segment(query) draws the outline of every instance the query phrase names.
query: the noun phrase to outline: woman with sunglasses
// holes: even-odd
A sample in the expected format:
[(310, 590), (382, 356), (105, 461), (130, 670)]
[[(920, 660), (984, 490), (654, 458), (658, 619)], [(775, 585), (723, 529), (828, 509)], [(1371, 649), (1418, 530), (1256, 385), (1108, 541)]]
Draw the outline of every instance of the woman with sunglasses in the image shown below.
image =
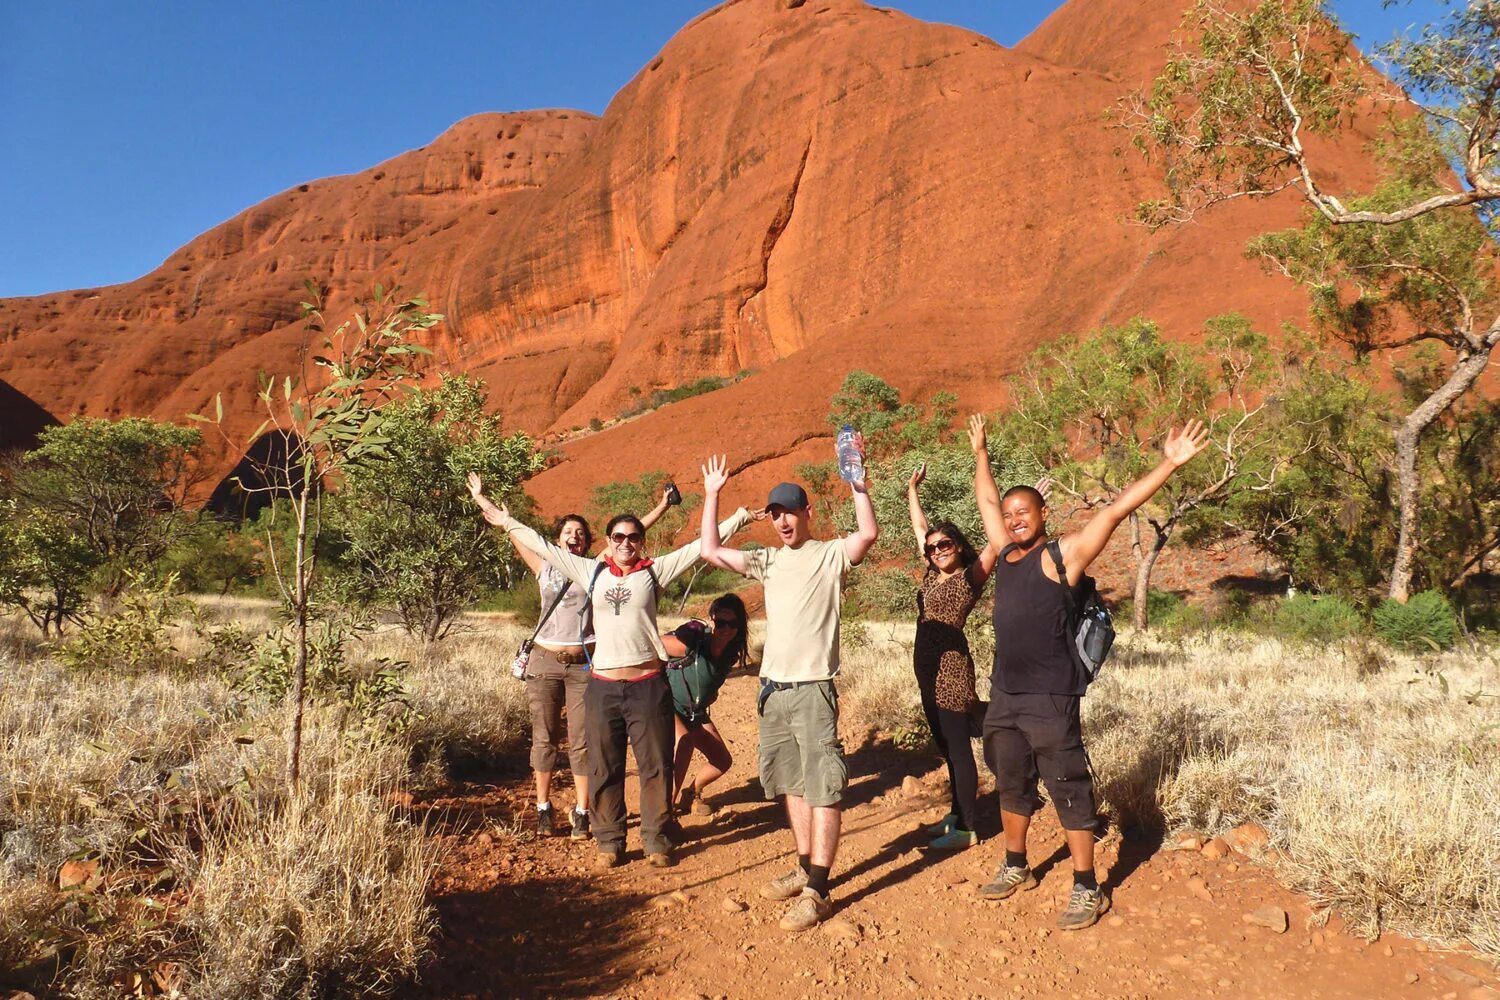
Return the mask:
[[(589, 838), (589, 782), (584, 700), (588, 677), (587, 663), (594, 646), (592, 615), (582, 588), (574, 586), (564, 574), (512, 538), (512, 546), (538, 582), (543, 618), (535, 635), (525, 677), (532, 732), (530, 760), (535, 782), (538, 835), (546, 837), (555, 832), (551, 793), (553, 772), (560, 757), (566, 715), (567, 756), (574, 783), (575, 804), (570, 813), (570, 837), (577, 842)], [(593, 535), (585, 518), (575, 512), (557, 519), (552, 533), (558, 546), (576, 555), (587, 555), (593, 546)], [(671, 506), (673, 493), (664, 488), (661, 501), (641, 520), (647, 531)]]
[[(568, 551), (547, 540), (483, 496), (480, 477), (470, 473), (469, 488), (486, 521), (498, 527), (561, 572), (588, 597), (596, 639), (584, 701), (588, 756), (592, 832), (599, 850), (599, 866), (612, 868), (623, 861), (626, 815), (624, 793), (626, 739), (633, 750), (641, 787), (641, 834), (648, 861), (659, 868), (674, 864), (667, 833), (672, 782), (673, 720), (670, 692), (662, 670), (666, 655), (656, 623), (659, 593), (698, 560), (701, 544), (698, 539), (656, 559), (645, 556), (643, 522), (633, 514), (618, 514), (608, 522), (605, 555), (597, 559)], [(751, 514), (743, 507), (718, 527), (725, 539), (749, 523)]]
[(950, 813), (926, 831), (935, 837), (928, 846), (936, 850), (963, 850), (979, 842), (974, 829), (978, 776), (971, 740), (972, 724), (980, 705), (975, 686), (975, 668), (963, 628), (996, 564), (997, 553), (987, 546), (978, 553), (957, 526), (947, 520), (930, 526), (920, 503), (919, 488), (926, 476), (925, 463), (914, 471), (908, 483), (908, 504), (914, 536), (927, 565), (917, 593), (918, 614), (914, 653), (914, 668), (923, 707), (933, 738), (944, 758), (950, 780)]
[[(733, 593), (717, 597), (709, 607), (710, 626), (694, 619), (663, 637), (663, 644), (672, 659), (667, 675), (672, 692), (676, 734), (673, 771), (675, 784), (673, 791), (678, 814), (712, 815), (713, 809), (702, 797), (703, 790), (732, 767), (732, 754), (707, 713), (729, 672), (736, 666), (744, 667), (747, 660), (748, 636), (748, 616), (742, 599)], [(695, 751), (703, 753), (704, 762), (699, 766), (691, 783), (684, 784), (689, 764)]]

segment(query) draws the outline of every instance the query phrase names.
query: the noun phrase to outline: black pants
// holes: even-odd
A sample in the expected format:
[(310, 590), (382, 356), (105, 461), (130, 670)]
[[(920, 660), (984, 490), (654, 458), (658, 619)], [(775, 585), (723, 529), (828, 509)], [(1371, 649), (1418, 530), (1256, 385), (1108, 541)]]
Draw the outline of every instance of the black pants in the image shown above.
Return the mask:
[(983, 727), (986, 758), (994, 773), (1000, 805), (1003, 811), (1030, 816), (1042, 805), (1036, 790), (1038, 777), (1044, 782), (1065, 830), (1095, 830), (1097, 823), (1093, 780), (1081, 734), (1080, 697), (1073, 695), (994, 693)]
[(970, 717), (967, 713), (952, 711), (938, 706), (934, 692), (924, 684), (919, 684), (924, 712), (934, 740), (946, 763), (950, 788), (951, 811), (957, 818), (957, 827), (962, 830), (973, 831), (976, 809), (978, 774), (970, 737)]
[(640, 782), (641, 839), (646, 853), (665, 853), (671, 846), (665, 835), (671, 786), (674, 730), (670, 691), (663, 674), (637, 681), (605, 681), (591, 675), (585, 695), (592, 831), (600, 850), (620, 850), (624, 847), (626, 812), (624, 790), (627, 738), (633, 752)]

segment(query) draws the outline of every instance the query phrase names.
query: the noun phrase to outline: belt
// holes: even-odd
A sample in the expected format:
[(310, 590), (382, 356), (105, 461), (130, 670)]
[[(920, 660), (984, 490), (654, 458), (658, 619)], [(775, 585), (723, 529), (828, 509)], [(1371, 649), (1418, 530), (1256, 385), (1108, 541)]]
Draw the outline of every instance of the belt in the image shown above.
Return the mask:
[(772, 693), (779, 691), (791, 690), (801, 687), (829, 683), (831, 679), (814, 680), (791, 682), (780, 682), (765, 678), (760, 678), (760, 687), (757, 702), (757, 715), (763, 715), (765, 705)]
[(566, 665), (575, 665), (587, 662), (587, 655), (582, 651), (576, 652), (553, 649), (545, 646), (540, 646), (542, 650), (559, 662)]

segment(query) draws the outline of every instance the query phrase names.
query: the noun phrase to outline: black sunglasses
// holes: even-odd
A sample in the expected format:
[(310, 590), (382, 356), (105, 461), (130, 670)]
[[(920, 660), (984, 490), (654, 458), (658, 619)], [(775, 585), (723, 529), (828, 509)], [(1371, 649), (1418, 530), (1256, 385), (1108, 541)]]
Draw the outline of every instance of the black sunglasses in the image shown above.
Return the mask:
[(737, 619), (730, 617), (722, 618), (716, 617), (711, 620), (715, 627), (733, 627), (737, 628), (739, 624)]
[(610, 535), (610, 539), (616, 543), (632, 542), (639, 543), (643, 540), (643, 534), (636, 532), (627, 533), (621, 532), (616, 532)]
[(931, 555), (937, 552), (946, 552), (954, 550), (957, 544), (950, 539), (943, 539), (936, 543), (926, 544), (924, 547), (924, 554)]

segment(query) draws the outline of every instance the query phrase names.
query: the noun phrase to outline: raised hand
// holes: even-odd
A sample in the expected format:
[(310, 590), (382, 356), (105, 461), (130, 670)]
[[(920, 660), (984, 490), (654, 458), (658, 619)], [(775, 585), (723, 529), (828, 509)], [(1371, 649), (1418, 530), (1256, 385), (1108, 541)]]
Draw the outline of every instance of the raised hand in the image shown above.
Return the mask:
[(920, 486), (925, 479), (926, 473), (926, 465), (924, 460), (913, 472), (909, 480), (909, 488), (914, 489)]
[(758, 521), (766, 520), (770, 515), (767, 507), (760, 507), (749, 510), (749, 512), (753, 520)]
[(484, 496), (482, 480), (476, 473), (470, 472), (467, 476), (467, 482), (471, 495), (481, 510), (482, 515), (485, 521), (494, 526), (502, 526), (509, 517), (508, 507), (503, 504), (498, 506)]
[(727, 482), (729, 477), (727, 470), (727, 456), (711, 456), (706, 466), (700, 466), (702, 471), (705, 490), (707, 494), (718, 494)]
[(984, 416), (975, 413), (969, 419), (967, 431), (971, 449), (977, 455), (987, 455), (987, 439)]
[(1041, 495), (1044, 503), (1049, 500), (1052, 487), (1055, 485), (1054, 481), (1051, 477), (1044, 475), (1038, 479), (1034, 485), (1034, 489)]
[(1210, 431), (1202, 420), (1190, 420), (1184, 427), (1169, 431), (1163, 445), (1163, 456), (1176, 467), (1181, 467), (1206, 448), (1210, 438)]

